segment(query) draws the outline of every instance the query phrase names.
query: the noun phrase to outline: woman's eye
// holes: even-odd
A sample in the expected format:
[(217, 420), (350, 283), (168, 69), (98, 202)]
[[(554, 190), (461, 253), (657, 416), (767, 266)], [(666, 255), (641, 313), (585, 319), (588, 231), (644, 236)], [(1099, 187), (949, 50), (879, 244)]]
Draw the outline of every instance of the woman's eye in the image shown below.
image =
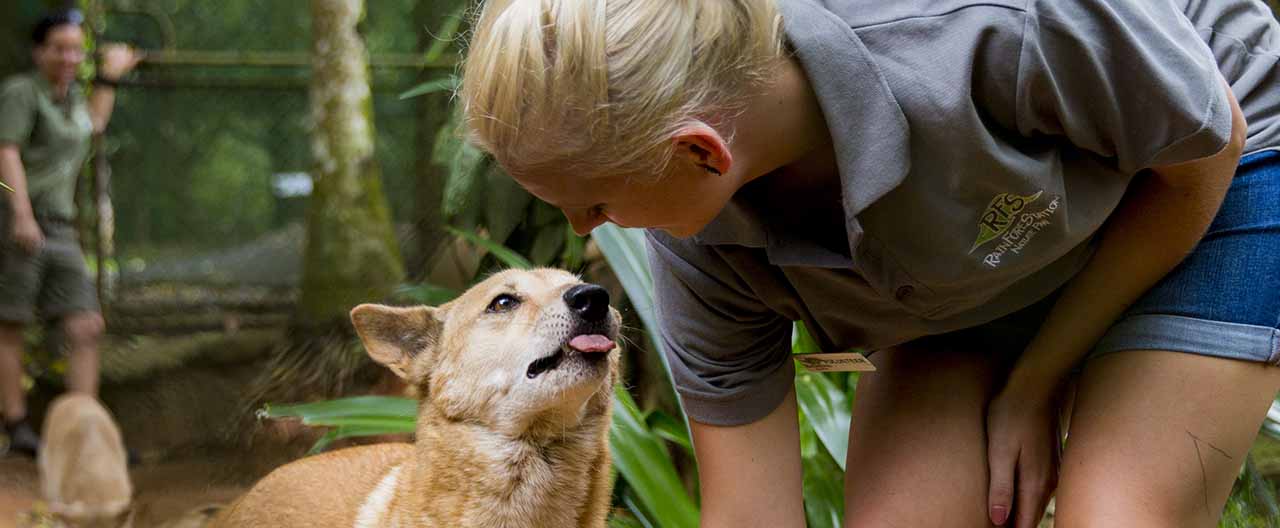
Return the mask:
[(500, 313), (512, 310), (519, 306), (521, 301), (517, 298), (508, 294), (502, 294), (493, 299), (486, 309), (486, 312), (491, 313)]

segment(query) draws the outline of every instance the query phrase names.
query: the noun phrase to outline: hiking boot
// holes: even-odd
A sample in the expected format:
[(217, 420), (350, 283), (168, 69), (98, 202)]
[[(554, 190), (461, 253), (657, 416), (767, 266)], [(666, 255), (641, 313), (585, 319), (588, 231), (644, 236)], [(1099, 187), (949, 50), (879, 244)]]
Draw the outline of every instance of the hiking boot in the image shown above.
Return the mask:
[(39, 453), (40, 441), (39, 435), (32, 428), (25, 419), (14, 423), (6, 423), (4, 427), (5, 432), (9, 439), (9, 451), (33, 458)]

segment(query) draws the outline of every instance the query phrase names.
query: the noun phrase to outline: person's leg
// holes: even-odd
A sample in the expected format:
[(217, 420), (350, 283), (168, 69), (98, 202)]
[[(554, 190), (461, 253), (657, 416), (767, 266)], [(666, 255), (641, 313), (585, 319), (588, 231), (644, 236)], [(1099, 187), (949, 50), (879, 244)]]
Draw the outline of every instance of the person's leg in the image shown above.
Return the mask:
[(27, 419), (27, 409), (22, 384), (23, 371), (21, 361), (23, 353), (23, 328), (21, 324), (0, 322), (0, 401), (3, 405), (2, 415), (3, 432), (8, 438), (8, 449), (32, 457), (37, 455), (40, 445), (40, 438)]
[(71, 391), (97, 396), (99, 384), (99, 352), (98, 343), (105, 327), (93, 282), (89, 276), (73, 229), (67, 224), (50, 225), (46, 231), (47, 270), (38, 305), (40, 313), (50, 319), (59, 320), (65, 340), (65, 351), (68, 355), (67, 387)]
[(845, 487), (846, 527), (914, 526), (990, 527), (987, 512), (988, 470), (984, 415), (997, 384), (1006, 374), (1006, 355), (943, 345), (935, 338), (876, 353), (872, 358), (879, 371), (862, 375), (857, 390), (850, 434)]
[(64, 318), (62, 325), (67, 338), (68, 354), (68, 370), (66, 378), (67, 387), (71, 391), (85, 394), (96, 397), (98, 393), (99, 381), (99, 339), (103, 333), (104, 323), (100, 314), (96, 312), (78, 312)]
[(1163, 351), (1129, 351), (1112, 353), (1089, 361), (1080, 379), (1062, 467), (1055, 521), (1057, 528), (1112, 526), (1173, 528), (1216, 526), (1236, 476), (1258, 432), (1260, 424), (1280, 386), (1280, 368), (1259, 363)]
[(21, 360), (24, 352), (23, 333), (24, 325), (14, 323), (0, 322), (0, 405), (0, 412), (7, 424), (24, 420), (27, 414), (25, 399), (21, 383), (23, 375)]

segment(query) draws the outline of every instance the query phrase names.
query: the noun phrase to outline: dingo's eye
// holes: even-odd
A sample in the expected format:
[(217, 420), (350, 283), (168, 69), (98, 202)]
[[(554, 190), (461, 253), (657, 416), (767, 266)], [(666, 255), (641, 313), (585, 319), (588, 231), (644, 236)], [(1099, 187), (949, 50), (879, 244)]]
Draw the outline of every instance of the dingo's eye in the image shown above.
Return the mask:
[(501, 294), (492, 300), (486, 309), (486, 313), (499, 313), (511, 311), (519, 306), (521, 302), (517, 297), (507, 294)]

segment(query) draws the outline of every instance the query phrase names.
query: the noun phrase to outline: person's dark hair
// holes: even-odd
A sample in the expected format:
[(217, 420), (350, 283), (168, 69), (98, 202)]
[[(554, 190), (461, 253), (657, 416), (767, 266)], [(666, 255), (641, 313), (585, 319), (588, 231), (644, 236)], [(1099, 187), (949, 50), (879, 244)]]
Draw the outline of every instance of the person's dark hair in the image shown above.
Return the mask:
[(35, 26), (32, 33), (32, 42), (38, 46), (42, 45), (47, 41), (49, 34), (55, 29), (61, 26), (69, 25), (78, 27), (82, 25), (84, 21), (84, 17), (80, 10), (76, 9), (67, 9), (50, 13), (41, 19)]

